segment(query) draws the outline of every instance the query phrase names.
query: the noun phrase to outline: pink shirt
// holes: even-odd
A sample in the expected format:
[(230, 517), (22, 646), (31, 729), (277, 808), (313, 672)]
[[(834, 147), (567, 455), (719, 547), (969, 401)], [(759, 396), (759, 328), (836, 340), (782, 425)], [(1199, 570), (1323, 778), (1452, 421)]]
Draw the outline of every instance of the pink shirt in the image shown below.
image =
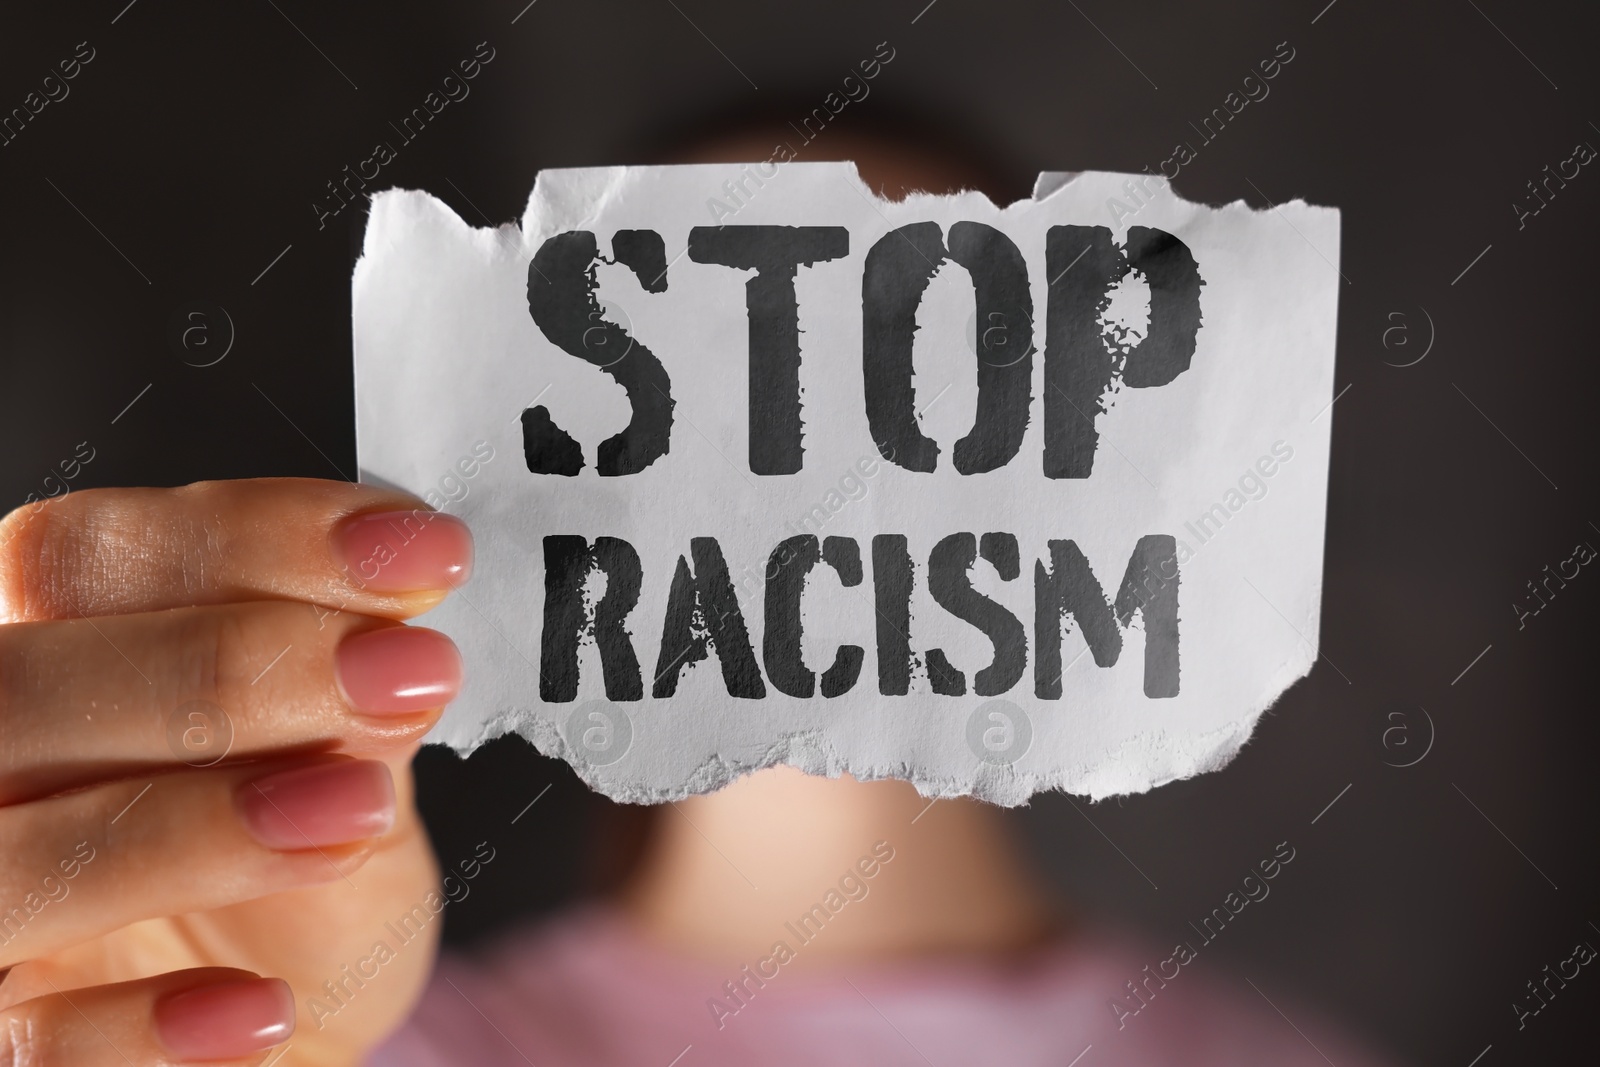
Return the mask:
[[(1283, 1067), (1374, 1067), (1384, 1062), (1356, 1048), (1274, 990), (1224, 986), (1206, 972), (1205, 948), (1181, 967), (1168, 952), (1082, 935), (1009, 962), (955, 960), (846, 965), (803, 973), (769, 963), (770, 979), (751, 978), (703, 960), (686, 958), (641, 939), (620, 914), (591, 906), (553, 922), (519, 931), (476, 959), (445, 955), (412, 1018), (370, 1059), (368, 1067), (568, 1067), (714, 1067), (720, 1065), (867, 1067), (992, 1064), (1008, 1067), (1138, 1067), (1267, 1064)], [(743, 978), (745, 993), (733, 1000), (724, 983)], [(1128, 981), (1139, 981), (1144, 1004), (1127, 989)]]

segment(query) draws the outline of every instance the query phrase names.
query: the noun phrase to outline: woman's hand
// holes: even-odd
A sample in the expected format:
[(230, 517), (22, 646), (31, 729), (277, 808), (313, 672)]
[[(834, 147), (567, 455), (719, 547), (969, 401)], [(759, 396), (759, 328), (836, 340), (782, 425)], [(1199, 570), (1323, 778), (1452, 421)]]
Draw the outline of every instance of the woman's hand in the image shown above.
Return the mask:
[(461, 682), (455, 645), (435, 631), (399, 624), (439, 602), (470, 571), (472, 542), (463, 524), (407, 496), (363, 486), (299, 479), (198, 483), (179, 489), (89, 489), (15, 511), (0, 524), (0, 783), (0, 974), (0, 1063), (22, 1067), (106, 1067), (193, 1062), (260, 1063), (274, 1045), (290, 1044), (282, 1064), (357, 1064), (408, 1012), (430, 968), (441, 923), (436, 866), (413, 806), (409, 759)]

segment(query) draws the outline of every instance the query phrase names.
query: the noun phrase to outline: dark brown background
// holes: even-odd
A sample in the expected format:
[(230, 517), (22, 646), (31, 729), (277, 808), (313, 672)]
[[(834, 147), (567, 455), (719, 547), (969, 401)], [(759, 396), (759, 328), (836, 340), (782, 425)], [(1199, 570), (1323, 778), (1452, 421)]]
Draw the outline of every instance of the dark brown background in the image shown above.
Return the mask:
[[(1590, 1049), (1600, 977), (1584, 972), (1520, 1033), (1511, 1006), (1530, 978), (1600, 933), (1594, 925), (1594, 622), (1600, 576), (1588, 568), (1520, 632), (1511, 606), (1528, 581), (1600, 535), (1595, 497), (1594, 240), (1600, 177), (1586, 169), (1520, 232), (1510, 204), (1581, 140), (1597, 145), (1593, 7), (1465, 0), (1397, 6), (1366, 2), (1001, 4), (946, 0), (886, 4), (538, 1), (513, 24), (524, 1), (316, 5), (290, 0), (211, 4), (116, 0), (12, 10), (0, 40), (0, 110), (10, 110), (84, 39), (98, 55), (0, 156), (5, 423), (0, 503), (17, 504), (85, 439), (96, 453), (73, 487), (354, 471), (347, 281), (363, 218), (355, 209), (319, 233), (311, 203), (482, 40), (497, 59), (383, 174), (383, 182), (430, 189), (472, 222), (515, 219), (540, 167), (639, 162), (699, 116), (735, 107), (809, 108), (886, 39), (897, 57), (837, 124), (919, 115), (924, 128), (985, 145), (1018, 196), (1038, 169), (1152, 168), (1282, 40), (1296, 59), (1178, 178), (1183, 195), (1208, 202), (1302, 198), (1344, 209), (1339, 362), (1323, 641), (1326, 661), (1286, 697), (1227, 771), (1096, 807), (1048, 795), (1017, 815), (1051, 876), (1084, 906), (1175, 941), (1281, 839), (1299, 851), (1267, 902), (1249, 909), (1202, 958), (1289, 997), (1313, 1001), (1416, 1062), (1492, 1066)], [(500, 855), (448, 920), (458, 941), (567, 898), (584, 880), (599, 802), (564, 768), (509, 740), (463, 764), (435, 749), (421, 759), (425, 806), (446, 862), (489, 837)], [(224, 306), (237, 327), (235, 348), (215, 367), (185, 366), (168, 325), (189, 300)], [(1437, 742), (1418, 765), (1396, 770), (1427, 741), (1419, 705), (1431, 715)], [(1424, 307), (1437, 332), (1429, 357), (1405, 369), (1427, 340)], [(513, 827), (509, 818), (550, 783), (550, 792)], [(1383, 735), (1408, 713), (1411, 733)]]

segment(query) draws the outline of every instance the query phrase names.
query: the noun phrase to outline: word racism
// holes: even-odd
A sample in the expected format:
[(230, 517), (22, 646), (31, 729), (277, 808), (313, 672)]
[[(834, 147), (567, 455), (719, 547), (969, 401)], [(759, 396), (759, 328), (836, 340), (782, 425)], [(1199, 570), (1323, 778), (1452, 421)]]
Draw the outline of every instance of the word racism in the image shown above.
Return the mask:
[[(464, 101), (472, 90), (467, 83), (479, 75), (483, 67), (495, 59), (497, 52), (485, 41), (478, 44), (473, 57), (458, 61), (459, 78), (453, 73), (444, 77), (438, 90), (430, 90), (416, 107), (400, 120), (400, 124), (389, 123), (399, 137), (401, 148), (412, 142), (450, 103)], [(353, 170), (348, 164), (343, 168), (342, 177), (327, 181), (328, 197), (312, 203), (320, 231), (347, 206), (360, 198), (368, 183), (377, 179), (382, 169), (397, 157), (397, 149), (392, 142), (385, 140), (377, 143), (369, 156), (358, 163)]]
[[(1052, 480), (1090, 478), (1100, 437), (1094, 419), (1115, 385), (1147, 389), (1168, 384), (1189, 368), (1201, 322), (1201, 274), (1184, 242), (1161, 229), (1132, 226), (1121, 249), (1104, 226), (1057, 225), (1044, 235), (1048, 301), (1043, 352), (1043, 476)], [(933, 221), (904, 225), (879, 238), (866, 255), (862, 285), (864, 415), (882, 458), (909, 472), (930, 473), (940, 465), (940, 445), (922, 433), (915, 404), (913, 345), (918, 307), (941, 263), (953, 260), (971, 275), (979, 320), (1023, 323), (978, 353), (976, 418), (972, 430), (954, 445), (949, 463), (963, 477), (993, 472), (1016, 460), (1030, 421), (1033, 375), (1032, 298), (1023, 254), (1008, 236), (987, 224), (962, 220), (945, 235)], [(733, 697), (764, 699), (768, 684), (790, 697), (813, 697), (818, 677), (803, 664), (801, 595), (812, 568), (824, 562), (847, 588), (863, 583), (863, 548), (854, 538), (805, 534), (778, 543), (767, 563), (762, 678), (722, 548), (714, 537), (693, 537), (672, 578), (651, 696), (672, 698), (684, 670), (716, 651), (727, 690)], [(749, 471), (764, 478), (799, 474), (804, 462), (797, 269), (849, 255), (849, 232), (842, 227), (729, 225), (691, 228), (686, 248), (690, 261), (747, 271)], [(1178, 571), (1190, 551), (1166, 533), (1138, 538), (1112, 600), (1075, 541), (1051, 539), (1034, 566), (1035, 695), (1045, 700), (1061, 697), (1061, 619), (1072, 615), (1100, 667), (1115, 665), (1132, 615), (1142, 612), (1145, 634), (1144, 692), (1148, 698), (1178, 695)], [(648, 346), (603, 317), (596, 297), (598, 244), (592, 231), (570, 231), (546, 239), (529, 264), (527, 295), (533, 321), (553, 345), (600, 368), (625, 390), (633, 412), (624, 429), (598, 444), (596, 468), (601, 477), (636, 476), (671, 450), (675, 400), (667, 368)], [(542, 700), (561, 703), (578, 697), (580, 644), (591, 635), (598, 646), (607, 697), (617, 702), (643, 699), (642, 673), (626, 623), (644, 580), (635, 547), (620, 538), (556, 535), (543, 538), (546, 586), (540, 683)], [(928, 589), (939, 606), (983, 632), (994, 647), (993, 661), (969, 681), (938, 648), (926, 653), (934, 693), (994, 697), (1011, 689), (1025, 673), (1028, 645), (1022, 620), (974, 588), (968, 574), (980, 555), (1008, 582), (1022, 573), (1018, 538), (1005, 532), (956, 532), (936, 543), (927, 562)], [(870, 541), (880, 694), (907, 695), (916, 662), (909, 641), (913, 565), (904, 533), (883, 533)], [(533, 474), (572, 477), (586, 466), (581, 445), (539, 405), (522, 412), (525, 460)], [(1149, 285), (1149, 324), (1145, 337), (1114, 351), (1105, 344), (1100, 314), (1123, 279), (1137, 272)], [(612, 237), (613, 252), (650, 294), (667, 291), (667, 263), (663, 238), (654, 230), (620, 230)], [(838, 697), (855, 687), (866, 655), (859, 645), (843, 645), (820, 681), (823, 697)], [(606, 576), (605, 594), (592, 603), (584, 586), (596, 569)]]
[(744, 964), (736, 978), (726, 981), (723, 987), (724, 997), (714, 996), (707, 998), (707, 1009), (719, 1030), (726, 1027), (728, 1019), (736, 1015), (751, 1003), (758, 991), (780, 975), (781, 968), (797, 958), (797, 949), (810, 943), (822, 934), (828, 923), (839, 915), (849, 903), (863, 901), (870, 891), (869, 881), (895, 858), (895, 850), (889, 842), (880, 840), (873, 845), (871, 855), (863, 856), (837, 880), (837, 888), (829, 888), (820, 900), (796, 920), (784, 923), (784, 928), (795, 940), (795, 947), (781, 939), (774, 942), (769, 953), (754, 965)]
[[(1202, 919), (1200, 927), (1190, 926), (1200, 935), (1202, 948), (1216, 940), (1226, 926), (1250, 904), (1263, 902), (1271, 892), (1269, 884), (1296, 856), (1296, 850), (1286, 841), (1276, 845), (1272, 858), (1258, 861), (1259, 878), (1254, 870), (1240, 881), (1240, 890), (1230, 890), (1221, 903)], [(1144, 965), (1142, 978), (1128, 980), (1125, 984), (1128, 994), (1126, 1000), (1120, 996), (1109, 1000), (1108, 1005), (1121, 1030), (1126, 1027), (1127, 1020), (1144, 1010), (1166, 984), (1179, 976), (1186, 965), (1198, 957), (1198, 949), (1186, 940), (1175, 946), (1172, 955), (1156, 964), (1153, 971), (1150, 964)]]

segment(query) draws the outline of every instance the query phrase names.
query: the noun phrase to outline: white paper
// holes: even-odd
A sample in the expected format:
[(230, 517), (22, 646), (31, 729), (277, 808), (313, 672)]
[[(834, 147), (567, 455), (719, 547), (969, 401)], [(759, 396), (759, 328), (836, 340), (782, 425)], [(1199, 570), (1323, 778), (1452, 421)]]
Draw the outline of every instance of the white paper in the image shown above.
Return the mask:
[[(1035, 198), (999, 208), (979, 193), (885, 201), (869, 193), (850, 164), (769, 164), (553, 170), (540, 173), (521, 224), (475, 230), (429, 194), (395, 190), (377, 195), (352, 287), (361, 476), (409, 490), (470, 523), (478, 546), (473, 579), (425, 620), (457, 640), (468, 668), (465, 689), (429, 738), (463, 752), (510, 730), (570, 763), (590, 786), (622, 801), (659, 801), (713, 789), (757, 767), (786, 762), (816, 774), (909, 778), (927, 796), (971, 794), (1009, 805), (1052, 787), (1099, 799), (1224, 766), (1276, 698), (1317, 658), (1339, 259), (1338, 211), (1294, 202), (1263, 211), (1188, 204), (1150, 175), (1041, 174)], [(717, 243), (775, 226), (843, 228), (847, 252), (794, 268), (799, 412), (779, 383), (792, 365), (779, 332), (758, 341), (761, 413), (752, 432), (750, 270), (715, 263)], [(1004, 560), (1013, 535), (1019, 571), (1009, 581), (981, 554), (961, 584), (960, 538), (943, 546), (944, 598), (985, 610), (1006, 655), (986, 676), (997, 645), (930, 593), (934, 546), (964, 532)], [(546, 537), (584, 548), (610, 537), (617, 580), (594, 569), (551, 596), (563, 624), (546, 635)], [(599, 446), (635, 418), (617, 370), (629, 376), (646, 407), (671, 402), (670, 432), (630, 439), (631, 473), (599, 473)], [(675, 578), (706, 578), (690, 541), (710, 538), (727, 565), (736, 611), (704, 584), (689, 628), (668, 611)], [(595, 235), (594, 306), (572, 264), (547, 251), (555, 279), (529, 269), (545, 241), (577, 230)], [(558, 448), (525, 455), (524, 410), (536, 408), (581, 447), (582, 469), (562, 475)], [(550, 316), (577, 316), (580, 355), (559, 348), (533, 318), (530, 285)], [(982, 366), (993, 397), (1011, 398), (956, 469), (978, 409)], [(860, 648), (860, 672), (842, 693), (822, 694), (839, 646)], [(884, 329), (917, 272), (932, 272), (910, 328)], [(779, 542), (813, 536), (845, 562), (805, 568), (798, 541), (771, 566)], [(1104, 597), (1064, 616), (1055, 593), (1089, 594), (1071, 555), (1080, 552)], [(763, 329), (782, 322), (782, 270), (774, 268), (755, 312)], [(1113, 605), (1139, 544), (1175, 583), (1134, 570), (1124, 616)], [(626, 546), (637, 554), (638, 600), (623, 617), (604, 599), (627, 585)], [(894, 535), (903, 535), (912, 570), (908, 615), (897, 596)], [(1199, 327), (1182, 314), (1194, 292), (1173, 241), (1199, 273)], [(899, 459), (916, 453), (918, 436), (937, 445), (930, 470), (905, 469)], [(840, 234), (810, 231), (818, 255), (839, 253)], [(603, 629), (617, 689), (608, 697), (597, 633)], [(1060, 670), (1046, 672), (1051, 621), (1059, 626)], [(844, 586), (852, 543), (862, 565), (859, 585)], [(906, 376), (897, 343), (911, 337), (915, 377)], [(913, 656), (903, 696), (899, 652), (899, 633)], [(1162, 319), (1151, 322), (1150, 271), (1156, 271)], [(847, 656), (830, 677), (837, 691), (852, 677)], [(778, 612), (772, 649), (766, 643), (768, 597)], [(1096, 368), (1107, 362), (1123, 375), (1102, 386)], [(1097, 431), (1084, 475), (1083, 426)], [(978, 308), (977, 275), (996, 296)], [(797, 660), (793, 591), (801, 588)], [(747, 669), (727, 682), (724, 657)], [(863, 349), (870, 307), (875, 347)], [(880, 263), (864, 295), (869, 255)]]

